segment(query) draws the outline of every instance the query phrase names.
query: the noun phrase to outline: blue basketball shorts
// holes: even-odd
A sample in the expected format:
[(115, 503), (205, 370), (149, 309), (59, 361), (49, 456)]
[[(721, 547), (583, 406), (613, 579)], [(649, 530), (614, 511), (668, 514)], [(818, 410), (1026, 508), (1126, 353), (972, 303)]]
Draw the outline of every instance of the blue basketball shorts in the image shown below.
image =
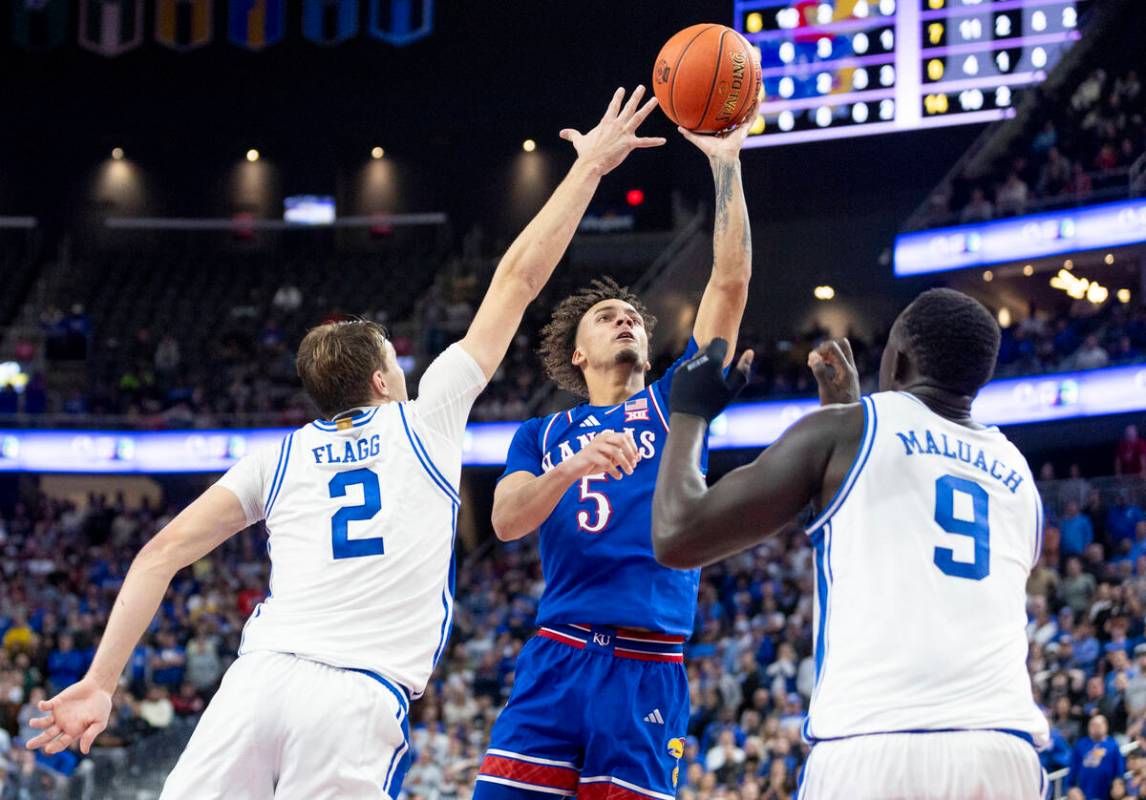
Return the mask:
[(576, 796), (585, 800), (674, 800), (690, 709), (682, 637), (589, 625), (546, 625), (523, 648), (516, 663), (515, 682), (509, 701), (496, 722), (475, 788), (474, 800), (553, 800), (553, 795)]

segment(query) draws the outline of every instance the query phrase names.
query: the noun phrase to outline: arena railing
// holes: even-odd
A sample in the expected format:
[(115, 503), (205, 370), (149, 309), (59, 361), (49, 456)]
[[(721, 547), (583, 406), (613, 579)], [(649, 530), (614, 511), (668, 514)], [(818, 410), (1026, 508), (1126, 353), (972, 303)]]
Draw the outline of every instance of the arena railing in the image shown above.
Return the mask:
[(1078, 502), (1080, 508), (1085, 508), (1088, 497), (1092, 490), (1098, 491), (1103, 508), (1109, 508), (1120, 496), (1125, 497), (1127, 502), (1146, 508), (1146, 475), (1128, 475), (1093, 478), (1065, 479), (1037, 482), (1043, 502), (1045, 512), (1049, 518), (1063, 513), (1068, 502), (1072, 500)]

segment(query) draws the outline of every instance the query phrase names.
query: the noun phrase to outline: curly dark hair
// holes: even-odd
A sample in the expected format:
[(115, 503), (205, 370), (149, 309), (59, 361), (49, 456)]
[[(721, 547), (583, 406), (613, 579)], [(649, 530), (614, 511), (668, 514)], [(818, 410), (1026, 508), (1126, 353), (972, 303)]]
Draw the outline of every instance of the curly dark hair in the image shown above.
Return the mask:
[(918, 362), (919, 372), (948, 390), (967, 396), (974, 396), (990, 379), (994, 370), (1000, 345), (1000, 329), (991, 313), (978, 301), (958, 291), (943, 288), (928, 290), (918, 296), (902, 313), (900, 319), (910, 346)]
[(651, 336), (657, 320), (631, 290), (618, 284), (612, 277), (606, 276), (591, 281), (589, 285), (580, 289), (560, 302), (554, 310), (550, 321), (541, 331), (542, 342), (537, 352), (542, 361), (548, 376), (562, 389), (583, 398), (588, 398), (588, 387), (581, 369), (572, 364), (572, 356), (575, 349), (576, 334), (580, 321), (592, 306), (606, 300), (615, 299), (629, 304), (641, 315), (647, 333)]

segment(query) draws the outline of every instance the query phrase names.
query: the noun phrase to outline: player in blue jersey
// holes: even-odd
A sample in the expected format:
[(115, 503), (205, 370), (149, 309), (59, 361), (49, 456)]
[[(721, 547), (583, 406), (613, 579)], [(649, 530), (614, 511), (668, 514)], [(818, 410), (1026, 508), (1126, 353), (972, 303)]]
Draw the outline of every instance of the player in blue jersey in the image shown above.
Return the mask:
[(544, 332), (541, 351), (549, 376), (561, 387), (588, 400), (575, 408), (524, 422), (514, 437), (494, 500), (493, 525), (501, 541), (515, 540), (539, 529), (542, 566), (547, 584), (538, 611), (538, 634), (525, 645), (518, 659), (513, 693), (494, 727), (475, 787), (475, 800), (522, 800), (560, 795), (603, 800), (635, 796), (672, 800), (690, 708), (682, 644), (692, 631), (700, 573), (658, 566), (651, 547), (651, 506), (662, 445), (668, 432), (668, 400), (677, 367), (715, 337), (735, 340), (745, 306), (751, 269), (750, 233), (740, 174), (739, 153), (747, 132), (744, 126), (722, 138), (681, 133), (708, 156), (715, 178), (714, 264), (685, 353), (660, 379), (646, 386), (650, 333), (655, 321), (634, 294), (606, 278), (560, 302)]

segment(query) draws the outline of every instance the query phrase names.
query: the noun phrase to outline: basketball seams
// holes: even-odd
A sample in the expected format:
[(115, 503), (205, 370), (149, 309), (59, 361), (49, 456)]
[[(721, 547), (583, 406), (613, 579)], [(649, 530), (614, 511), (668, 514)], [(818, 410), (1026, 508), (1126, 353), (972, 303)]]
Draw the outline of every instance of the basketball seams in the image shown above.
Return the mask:
[(729, 31), (727, 29), (722, 30), (718, 40), (716, 54), (716, 63), (710, 88), (709, 93), (701, 113), (700, 119), (695, 123), (695, 127), (700, 127), (708, 116), (711, 101), (723, 67), (723, 40)]
[(707, 24), (691, 38), (681, 50), (674, 65), (672, 70), (668, 96), (670, 109), (670, 117), (685, 128), (689, 127), (680, 120), (676, 113), (674, 97), (679, 68), (688, 50), (696, 40), (716, 26), (713, 24)]

